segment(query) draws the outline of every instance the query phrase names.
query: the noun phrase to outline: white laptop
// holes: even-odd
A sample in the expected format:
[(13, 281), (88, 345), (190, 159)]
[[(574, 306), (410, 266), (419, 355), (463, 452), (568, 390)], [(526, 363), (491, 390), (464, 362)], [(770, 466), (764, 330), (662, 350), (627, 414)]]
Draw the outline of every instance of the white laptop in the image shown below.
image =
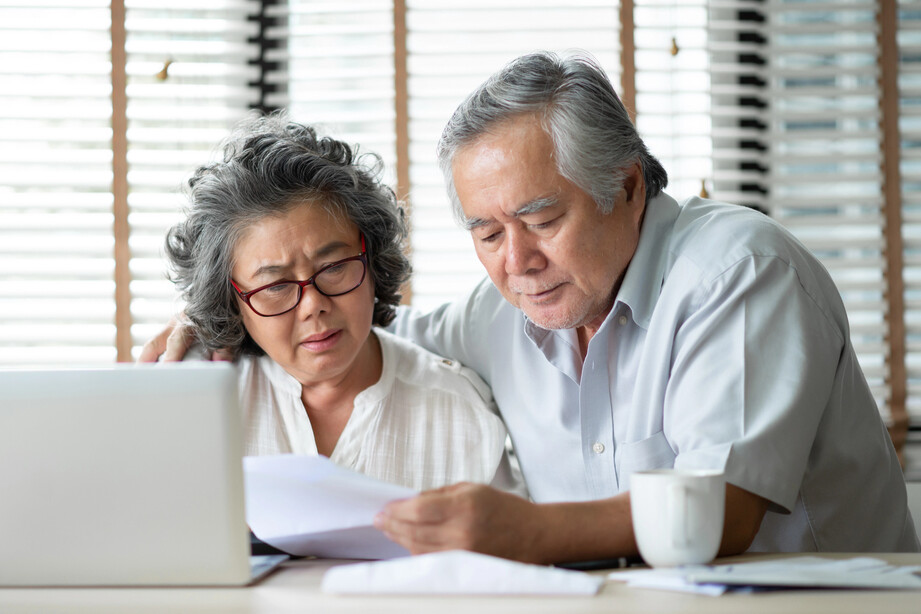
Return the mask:
[(151, 365), (116, 365), (99, 368), (0, 370), (0, 586), (246, 585), (260, 578), (287, 556), (251, 557), (249, 534), (245, 519), (242, 460), (242, 432), (235, 371), (230, 364), (187, 362)]

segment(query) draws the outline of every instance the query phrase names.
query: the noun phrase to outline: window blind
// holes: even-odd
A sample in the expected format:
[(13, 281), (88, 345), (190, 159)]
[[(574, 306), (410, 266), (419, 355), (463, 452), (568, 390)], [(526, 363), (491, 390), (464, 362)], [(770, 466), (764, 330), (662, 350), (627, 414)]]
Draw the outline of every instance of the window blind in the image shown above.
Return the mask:
[(884, 416), (889, 417), (885, 284), (883, 274), (885, 267), (876, 14), (877, 4), (874, 0), (841, 0), (833, 3), (798, 0), (714, 0), (710, 2), (711, 72), (714, 77), (714, 197), (758, 206), (786, 226), (824, 263), (840, 290), (849, 314), (852, 338), (861, 364)]
[(432, 307), (457, 297), (485, 276), (485, 272), (475, 256), (469, 234), (455, 225), (434, 151), (444, 125), (458, 104), (488, 76), (519, 55), (536, 50), (563, 52), (576, 48), (589, 49), (618, 88), (620, 71), (618, 3), (595, 0), (576, 0), (564, 3), (541, 0), (408, 0), (407, 5), (407, 33), (411, 202), (412, 206), (413, 304), (423, 308)]
[[(279, 90), (267, 98), (275, 107), (287, 107), (296, 120), (321, 126), (339, 138), (381, 155), (387, 168), (386, 180), (395, 187), (396, 157), (395, 103), (399, 87), (408, 98), (409, 178), (413, 265), (412, 304), (425, 308), (450, 300), (468, 289), (485, 274), (473, 251), (468, 234), (455, 227), (433, 151), (443, 125), (464, 96), (504, 63), (525, 52), (541, 49), (561, 51), (577, 47), (590, 48), (617, 84), (619, 72), (617, 3), (599, 0), (563, 3), (544, 0), (452, 1), (410, 0), (404, 4), (369, 0), (342, 3), (291, 0), (268, 9), (274, 21), (270, 38), (284, 42), (267, 57), (279, 67), (268, 79)], [(405, 42), (408, 78), (404, 84), (395, 80), (394, 10), (403, 10), (407, 34)]]
[(662, 162), (669, 175), (668, 193), (679, 199), (698, 194), (704, 189), (709, 189), (712, 175), (712, 126), (710, 97), (713, 90), (708, 51), (713, 44), (707, 30), (707, 0), (636, 0), (634, 12), (635, 31), (636, 97), (636, 127), (653, 154)]
[(132, 342), (136, 356), (140, 345), (159, 331), (170, 317), (181, 309), (174, 287), (166, 279), (162, 245), (167, 229), (182, 218), (181, 208), (185, 200), (180, 188), (195, 168), (212, 158), (231, 127), (259, 102), (259, 91), (251, 85), (259, 79), (259, 67), (252, 64), (260, 51), (255, 41), (260, 28), (253, 18), (261, 9), (258, 0), (210, 0), (191, 3), (183, 0), (126, 0), (127, 118), (131, 290)]
[[(0, 282), (0, 364), (20, 365), (112, 362), (116, 357), (113, 209), (113, 102), (112, 51), (112, 14), (109, 2), (97, 0), (5, 0), (0, 3)], [(239, 120), (257, 97), (251, 84), (257, 77), (250, 62), (259, 55), (253, 39), (258, 27), (249, 17), (259, 12), (258, 0), (210, 0), (192, 3), (169, 0), (128, 0), (124, 3), (126, 36), (129, 245), (131, 334), (135, 352), (178, 308), (173, 287), (166, 280), (162, 249), (166, 228), (180, 219), (180, 185), (196, 166), (206, 161), (232, 124)]]
[[(483, 275), (466, 234), (453, 225), (433, 149), (445, 121), (463, 96), (511, 57), (536, 49), (588, 48), (619, 86), (618, 7), (609, 1), (435, 0), (325, 2), (302, 0), (114, 0), (126, 6), (128, 181), (132, 337), (135, 350), (178, 308), (160, 256), (164, 230), (180, 218), (180, 185), (250, 106), (288, 106), (297, 120), (328, 126), (335, 135), (382, 155), (393, 185), (397, 165), (408, 166), (416, 304), (425, 308), (457, 296)], [(825, 262), (845, 296), (862, 365), (886, 414), (889, 390), (885, 240), (880, 149), (879, 33), (874, 21), (885, 0), (636, 0), (637, 125), (671, 175), (670, 191), (679, 198), (706, 188), (714, 197), (759, 207), (790, 227)], [(112, 86), (110, 2), (98, 0), (0, 0), (0, 284), (0, 364), (108, 362), (114, 359)], [(900, 134), (909, 409), (916, 423), (921, 415), (921, 116), (921, 1), (897, 2)], [(400, 96), (408, 97), (408, 159), (396, 160), (394, 106)], [(394, 68), (405, 45), (407, 78)], [(408, 32), (402, 43), (396, 39), (401, 18)], [(255, 65), (262, 53), (268, 74)]]
[(315, 0), (291, 0), (270, 5), (266, 12), (273, 22), (266, 35), (274, 44), (265, 57), (275, 68), (266, 79), (276, 90), (266, 97), (267, 106), (287, 109), (294, 120), (316, 126), (320, 131), (359, 147), (359, 151), (374, 152), (383, 158), (388, 183), (393, 184), (396, 163), (394, 125), (394, 49), (392, 3), (388, 0), (356, 0), (348, 2), (319, 2)]
[[(898, 5), (898, 28), (897, 37), (899, 68), (898, 78), (899, 104), (900, 160), (902, 211), (903, 217), (902, 236), (904, 243), (904, 276), (905, 290), (906, 362), (908, 382), (907, 408), (912, 426), (921, 429), (921, 2), (914, 0), (899, 0)], [(917, 476), (921, 479), (921, 452), (915, 468)]]
[(78, 361), (103, 362), (115, 359), (113, 281), (111, 113), (109, 3), (99, 0), (5, 1), (0, 4), (0, 289), (0, 365), (41, 364)]

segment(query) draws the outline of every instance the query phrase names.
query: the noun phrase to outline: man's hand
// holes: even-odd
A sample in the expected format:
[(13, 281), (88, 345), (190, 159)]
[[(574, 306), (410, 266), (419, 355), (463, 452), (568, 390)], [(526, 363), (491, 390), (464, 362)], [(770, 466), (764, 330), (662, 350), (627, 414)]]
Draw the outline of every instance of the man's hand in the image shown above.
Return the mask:
[(375, 519), (374, 525), (390, 539), (405, 547), (413, 554), (456, 549), (469, 550), (526, 562), (546, 562), (541, 552), (540, 537), (543, 531), (541, 511), (539, 506), (517, 496), (482, 485), (461, 483), (425, 492), (415, 498), (389, 503)]
[(139, 356), (138, 362), (156, 362), (161, 359), (165, 362), (181, 361), (195, 340), (194, 328), (180, 317), (173, 317), (162, 331), (145, 343)]
[[(161, 361), (166, 362), (182, 361), (195, 342), (196, 338), (193, 326), (180, 315), (171, 319), (163, 330), (152, 339), (145, 343), (140, 354), (137, 363)], [(213, 352), (207, 358), (212, 361), (233, 361), (232, 351), (227, 350), (218, 350)]]
[[(603, 500), (564, 503), (536, 504), (486, 486), (463, 483), (425, 492), (415, 498), (389, 503), (375, 519), (374, 525), (388, 537), (414, 554), (454, 549), (464, 549), (526, 562), (545, 564), (638, 556), (638, 550), (633, 532), (628, 492)], [(768, 504), (764, 499), (732, 485), (727, 485), (726, 502), (726, 520), (720, 556), (739, 554), (749, 547), (759, 528)]]

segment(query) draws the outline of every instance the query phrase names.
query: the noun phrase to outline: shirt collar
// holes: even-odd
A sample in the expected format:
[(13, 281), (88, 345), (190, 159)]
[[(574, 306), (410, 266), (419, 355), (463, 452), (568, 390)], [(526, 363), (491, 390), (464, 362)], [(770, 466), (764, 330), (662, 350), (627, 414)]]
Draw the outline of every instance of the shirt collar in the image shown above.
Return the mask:
[(540, 327), (533, 323), (523, 312), (518, 310), (524, 323), (524, 333), (541, 352), (548, 361), (577, 384), (580, 380), (582, 363), (577, 336), (575, 329), (549, 330)]
[[(599, 329), (606, 329), (616, 313), (629, 310), (638, 326), (648, 328), (665, 276), (668, 257), (668, 237), (680, 212), (679, 204), (668, 195), (661, 193), (647, 204), (636, 251), (629, 265), (613, 306)], [(580, 378), (581, 360), (577, 337), (574, 329), (549, 331), (536, 325), (520, 310), (525, 333), (553, 365), (577, 382)], [(618, 303), (625, 305), (627, 310), (618, 310)]]
[(635, 323), (647, 330), (665, 278), (669, 247), (668, 238), (680, 212), (680, 207), (675, 200), (663, 192), (649, 201), (646, 207), (637, 248), (631, 260), (616, 298), (612, 313), (617, 311), (617, 302), (628, 306)]
[(302, 391), (302, 387), (299, 381), (282, 367), (267, 355), (262, 355), (257, 359), (261, 362), (262, 367), (273, 387), (277, 390), (282, 390), (291, 395), (300, 399)]
[[(389, 395), (395, 376), (395, 364), (398, 359), (394, 345), (396, 339), (392, 334), (375, 327), (370, 334), (376, 335), (380, 342), (382, 355), (382, 373), (378, 381), (358, 394), (354, 402), (355, 407), (360, 403), (371, 405), (380, 402)], [(263, 355), (258, 358), (262, 363), (264, 372), (275, 389), (282, 390), (298, 399), (302, 396), (303, 386), (297, 379), (267, 355)]]

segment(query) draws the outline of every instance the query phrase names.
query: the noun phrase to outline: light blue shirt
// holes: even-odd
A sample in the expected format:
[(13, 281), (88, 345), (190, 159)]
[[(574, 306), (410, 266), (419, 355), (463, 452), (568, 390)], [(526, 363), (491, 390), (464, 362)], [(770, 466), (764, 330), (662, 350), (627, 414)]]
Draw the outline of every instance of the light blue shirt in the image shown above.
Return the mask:
[(539, 502), (594, 500), (627, 491), (632, 471), (665, 467), (721, 469), (730, 483), (766, 498), (771, 504), (751, 551), (894, 551), (919, 549), (898, 460), (851, 345), (846, 313), (837, 290), (824, 268), (791, 234), (769, 218), (750, 209), (693, 198), (680, 205), (663, 193), (648, 204), (637, 249), (611, 310), (581, 359), (575, 330), (543, 330), (532, 323), (486, 279), (462, 299), (424, 315), (402, 311), (394, 329), (441, 355), (453, 357), (477, 371), (489, 383), (507, 426), (532, 498)]

